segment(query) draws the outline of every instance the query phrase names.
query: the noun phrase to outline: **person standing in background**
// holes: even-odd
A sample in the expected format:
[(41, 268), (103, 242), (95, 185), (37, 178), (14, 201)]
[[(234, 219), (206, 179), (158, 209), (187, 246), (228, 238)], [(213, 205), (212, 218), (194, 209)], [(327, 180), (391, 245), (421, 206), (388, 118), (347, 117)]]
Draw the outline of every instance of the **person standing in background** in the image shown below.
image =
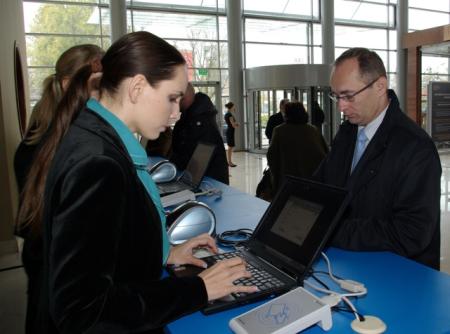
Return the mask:
[[(16, 151), (14, 158), (14, 168), (19, 194), (23, 192), (24, 186), (27, 180), (30, 169), (35, 167), (33, 163), (34, 158), (46, 137), (52, 122), (56, 118), (57, 106), (70, 83), (73, 76), (83, 66), (90, 65), (93, 73), (99, 73), (92, 75), (94, 79), (99, 76), (101, 69), (101, 59), (104, 53), (100, 47), (90, 44), (84, 44), (71, 47), (60, 55), (55, 66), (55, 73), (44, 79), (42, 96), (34, 106), (26, 133)], [(27, 288), (27, 304), (25, 328), (25, 334), (42, 332), (34, 327), (34, 323), (38, 310), (42, 279), (43, 253), (42, 234), (32, 232), (29, 226), (16, 228), (16, 234), (24, 239), (22, 254), (22, 261), (28, 279)]]
[(278, 126), (274, 129), (273, 136), (267, 154), (267, 160), (270, 168), (272, 189), (272, 198), (280, 187), (283, 179), (286, 175), (290, 175), (305, 178), (310, 178), (328, 152), (328, 148), (323, 137), (314, 126), (308, 124), (308, 115), (302, 103), (298, 102), (290, 102), (285, 105), (285, 123)]
[(236, 121), (234, 116), (235, 110), (235, 106), (233, 102), (229, 102), (224, 106), (227, 108), (227, 112), (224, 116), (225, 121), (227, 125), (226, 134), (226, 139), (228, 148), (227, 151), (227, 157), (228, 165), (231, 167), (236, 167), (237, 165), (232, 162), (232, 153), (235, 146), (235, 128), (239, 127), (239, 125)]
[(285, 106), (289, 101), (289, 99), (281, 99), (279, 105), (279, 112), (276, 113), (270, 116), (267, 123), (265, 131), (266, 136), (269, 140), (269, 144), (271, 140), (274, 128), (284, 123), (284, 114)]
[(14, 156), (14, 166), (19, 192), (23, 189), (24, 184), (35, 153), (55, 116), (56, 108), (69, 84), (72, 77), (80, 68), (88, 64), (91, 65), (93, 73), (101, 72), (101, 59), (104, 53), (102, 49), (96, 45), (88, 44), (72, 46), (62, 53), (58, 59), (55, 66), (55, 73), (48, 76), (43, 83), (43, 91), (41, 97), (34, 105), (24, 138), (19, 145)]
[(195, 93), (193, 85), (189, 83), (180, 104), (181, 117), (175, 124), (172, 134), (172, 151), (169, 160), (175, 164), (179, 170), (185, 169), (198, 143), (203, 142), (212, 144), (216, 146), (215, 150), (207, 169), (205, 175), (213, 178), (225, 184), (229, 184), (229, 177), (224, 144), (223, 140), (216, 122), (217, 110), (208, 95), (201, 92)]

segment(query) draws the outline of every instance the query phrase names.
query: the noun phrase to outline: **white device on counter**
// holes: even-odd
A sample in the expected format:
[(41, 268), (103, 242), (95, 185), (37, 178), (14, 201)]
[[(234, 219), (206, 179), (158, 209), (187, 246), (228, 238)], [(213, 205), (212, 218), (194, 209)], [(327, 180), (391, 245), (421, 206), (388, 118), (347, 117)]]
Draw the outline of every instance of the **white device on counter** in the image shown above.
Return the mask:
[(332, 322), (330, 306), (303, 288), (299, 287), (291, 291), (234, 318), (230, 320), (229, 325), (232, 330), (237, 334), (286, 334), (297, 333), (317, 323), (323, 330), (329, 330), (332, 326)]

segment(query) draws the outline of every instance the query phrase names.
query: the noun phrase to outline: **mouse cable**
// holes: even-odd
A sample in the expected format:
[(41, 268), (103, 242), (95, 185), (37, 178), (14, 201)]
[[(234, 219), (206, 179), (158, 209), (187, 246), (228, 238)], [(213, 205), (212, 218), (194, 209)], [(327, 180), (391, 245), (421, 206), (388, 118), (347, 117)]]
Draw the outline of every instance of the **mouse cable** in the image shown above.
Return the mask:
[(341, 301), (345, 302), (354, 314), (356, 319), (363, 322), (363, 318), (348, 297), (356, 296), (360, 296), (366, 293), (361, 292), (357, 293), (346, 293), (342, 294), (329, 289), (325, 289), (317, 286), (305, 280), (303, 284), (317, 291), (328, 294), (320, 299), (331, 307), (338, 305)]
[(354, 293), (358, 293), (363, 292), (363, 294), (367, 293), (367, 289), (365, 288), (364, 284), (361, 283), (353, 280), (338, 278), (332, 274), (331, 263), (329, 259), (324, 252), (320, 252), (322, 256), (327, 263), (328, 273), (331, 279), (339, 285), (341, 289)]

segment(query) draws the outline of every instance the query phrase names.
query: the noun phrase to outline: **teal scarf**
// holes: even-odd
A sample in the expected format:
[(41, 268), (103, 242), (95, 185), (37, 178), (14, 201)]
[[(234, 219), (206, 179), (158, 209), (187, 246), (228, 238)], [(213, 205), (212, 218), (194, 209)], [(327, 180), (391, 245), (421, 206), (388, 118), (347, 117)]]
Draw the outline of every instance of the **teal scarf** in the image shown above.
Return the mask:
[(148, 158), (145, 151), (136, 138), (125, 124), (116, 116), (104, 107), (95, 99), (92, 98), (87, 101), (87, 107), (96, 113), (112, 126), (119, 136), (127, 150), (128, 153), (132, 160), (137, 172), (139, 178), (157, 208), (160, 217), (162, 233), (162, 244), (163, 264), (165, 264), (167, 260), (170, 248), (166, 228), (166, 218), (157, 187), (155, 183), (147, 171)]

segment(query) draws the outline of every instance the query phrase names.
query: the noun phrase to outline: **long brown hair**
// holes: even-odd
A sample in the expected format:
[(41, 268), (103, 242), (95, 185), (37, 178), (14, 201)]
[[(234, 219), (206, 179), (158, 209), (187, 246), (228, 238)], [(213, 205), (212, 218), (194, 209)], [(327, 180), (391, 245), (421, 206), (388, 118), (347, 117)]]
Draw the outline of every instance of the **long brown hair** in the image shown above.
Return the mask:
[[(174, 77), (176, 66), (185, 64), (184, 58), (177, 49), (162, 39), (150, 33), (141, 31), (125, 35), (114, 43), (107, 51), (102, 59), (103, 74), (99, 84), (100, 94), (106, 93), (111, 96), (115, 95), (122, 81), (137, 74), (143, 74), (151, 86), (155, 87), (161, 81), (170, 79)], [(56, 116), (51, 126), (49, 134), (35, 159), (27, 179), (22, 196), (22, 201), (19, 211), (17, 223), (19, 227), (30, 226), (33, 235), (40, 235), (43, 215), (45, 185), (47, 176), (58, 145), (67, 131), (70, 125), (84, 107), (89, 96), (88, 79), (91, 73), (91, 66), (85, 66), (73, 77), (65, 94), (58, 105)]]
[(55, 69), (55, 73), (50, 75), (44, 80), (42, 96), (33, 108), (29, 123), (25, 137), (25, 143), (31, 145), (38, 143), (47, 130), (55, 114), (57, 106), (61, 99), (64, 93), (63, 84), (64, 80), (70, 80), (81, 67), (89, 64), (94, 65), (94, 62), (102, 57), (104, 52), (101, 48), (96, 45), (91, 44), (75, 45), (63, 52), (56, 62)]

